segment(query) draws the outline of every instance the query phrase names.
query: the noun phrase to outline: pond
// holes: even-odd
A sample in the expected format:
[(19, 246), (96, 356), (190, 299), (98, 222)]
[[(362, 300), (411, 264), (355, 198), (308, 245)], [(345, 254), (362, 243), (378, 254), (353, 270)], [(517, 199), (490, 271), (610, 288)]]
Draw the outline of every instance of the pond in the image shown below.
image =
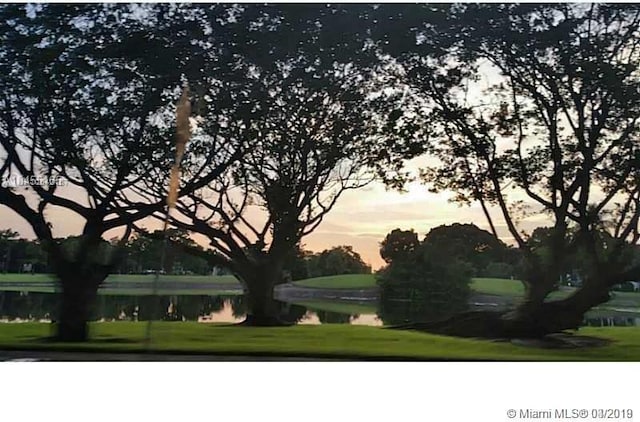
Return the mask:
[[(92, 321), (145, 321), (149, 320), (182, 321), (196, 321), (206, 323), (232, 323), (241, 322), (246, 314), (246, 304), (244, 295), (165, 295), (159, 296), (133, 295), (99, 295), (93, 312)], [(0, 322), (17, 322), (38, 321), (47, 322), (54, 319), (60, 303), (60, 295), (55, 293), (0, 291)], [(307, 324), (338, 323), (373, 325), (382, 325), (382, 321), (376, 316), (374, 306), (363, 308), (356, 304), (343, 304), (340, 312), (306, 306), (294, 303), (278, 302), (283, 319), (292, 323)], [(363, 309), (371, 312), (365, 314), (358, 314)]]
[[(246, 301), (244, 295), (165, 295), (159, 296), (137, 295), (99, 295), (93, 313), (92, 321), (144, 321), (153, 320), (176, 321), (196, 321), (204, 323), (240, 323), (246, 315)], [(312, 300), (314, 301), (278, 302), (281, 318), (292, 323), (305, 324), (321, 324), (330, 323), (368, 325), (372, 326), (391, 325), (442, 318), (446, 316), (441, 306), (432, 306), (406, 301), (390, 300), (380, 303), (376, 301), (348, 301)], [(10, 291), (0, 291), (0, 322), (50, 321), (55, 319), (59, 304), (60, 294), (49, 293)], [(604, 312), (600, 310), (585, 318), (584, 326), (640, 326), (640, 313)], [(469, 303), (475, 309), (495, 309), (495, 305), (491, 303)]]

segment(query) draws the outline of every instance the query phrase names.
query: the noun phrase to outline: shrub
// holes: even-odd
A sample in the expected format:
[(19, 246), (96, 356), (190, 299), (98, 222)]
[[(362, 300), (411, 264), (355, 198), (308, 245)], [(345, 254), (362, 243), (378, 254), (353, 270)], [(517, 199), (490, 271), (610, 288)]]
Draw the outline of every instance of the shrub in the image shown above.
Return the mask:
[(466, 309), (470, 291), (470, 284), (473, 267), (468, 263), (447, 253), (441, 249), (422, 243), (413, 254), (405, 259), (392, 261), (389, 265), (378, 273), (378, 283), (381, 287), (381, 296), (380, 317), (387, 323), (397, 323), (401, 320), (407, 320), (416, 321), (437, 319)]

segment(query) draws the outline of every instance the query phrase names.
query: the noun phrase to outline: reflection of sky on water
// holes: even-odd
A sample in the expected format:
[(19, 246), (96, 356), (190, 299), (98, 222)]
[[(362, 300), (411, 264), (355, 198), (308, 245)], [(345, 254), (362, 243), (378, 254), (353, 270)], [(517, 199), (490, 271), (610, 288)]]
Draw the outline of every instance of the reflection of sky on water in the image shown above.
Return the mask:
[[(244, 317), (238, 318), (234, 317), (232, 307), (230, 301), (225, 301), (223, 308), (219, 311), (211, 313), (205, 316), (201, 316), (198, 318), (198, 322), (207, 323), (238, 323), (243, 321)], [(362, 314), (350, 321), (350, 324), (356, 325), (383, 326), (381, 319), (380, 321), (375, 314)], [(304, 318), (297, 324), (308, 325), (317, 325), (322, 324), (319, 319), (316, 313), (312, 311), (307, 311)]]
[(243, 321), (245, 317), (238, 318), (234, 317), (232, 307), (230, 301), (225, 301), (224, 305), (220, 311), (213, 312), (205, 316), (201, 316), (198, 318), (198, 322), (209, 323), (237, 323)]
[[(147, 321), (150, 317), (154, 320), (181, 321), (188, 320), (209, 323), (233, 324), (243, 322), (246, 305), (240, 296), (231, 297), (198, 295), (194, 296), (163, 296), (158, 298), (158, 305), (154, 305), (155, 300), (146, 296), (136, 296), (121, 295), (117, 296), (99, 296), (94, 315), (94, 321), (102, 322), (115, 321)], [(350, 317), (346, 314), (313, 309), (298, 305), (281, 303), (284, 320), (306, 325), (316, 325), (330, 323), (349, 323), (355, 325), (382, 326), (384, 321), (389, 325), (419, 320), (426, 315), (427, 310), (413, 305), (407, 309), (395, 306), (379, 306), (377, 311), (383, 319), (371, 312)], [(37, 322), (51, 322), (52, 316), (56, 315), (59, 304), (58, 295), (49, 293), (34, 293), (24, 294), (20, 292), (0, 291), (0, 323)], [(583, 325), (592, 326), (640, 326), (640, 308), (615, 307), (597, 309), (587, 314)], [(487, 302), (473, 309), (496, 309)], [(341, 305), (345, 305), (345, 301), (339, 301)], [(327, 307), (333, 304), (328, 300)], [(395, 301), (390, 305), (398, 305)], [(157, 306), (157, 311), (152, 310)]]
[(356, 325), (362, 325), (379, 326), (383, 325), (381, 320), (374, 314), (362, 314), (357, 318), (351, 321), (351, 324)]
[[(351, 320), (349, 324), (356, 325), (383, 326), (381, 319), (380, 321), (375, 314), (363, 314)], [(319, 319), (316, 313), (312, 311), (308, 311), (303, 320), (297, 324), (318, 325), (322, 324)]]

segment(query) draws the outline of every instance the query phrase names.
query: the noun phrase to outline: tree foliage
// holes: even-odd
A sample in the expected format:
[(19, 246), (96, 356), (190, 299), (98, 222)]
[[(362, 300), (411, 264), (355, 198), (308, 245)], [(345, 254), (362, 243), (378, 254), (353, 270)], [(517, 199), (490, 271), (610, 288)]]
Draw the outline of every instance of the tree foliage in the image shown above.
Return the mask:
[[(399, 312), (393, 301), (405, 301), (409, 307), (403, 311), (411, 321), (422, 321), (441, 318), (466, 309), (470, 290), (470, 285), (473, 267), (458, 254), (452, 253), (451, 249), (437, 241), (440, 231), (440, 227), (430, 231), (423, 241), (414, 246), (413, 240), (415, 233), (411, 231), (394, 230), (386, 237), (407, 239), (411, 241), (412, 249), (400, 248), (401, 254), (393, 254), (393, 258), (388, 261), (388, 265), (377, 273), (378, 283), (381, 287), (381, 295), (382, 313), (386, 314)], [(382, 242), (381, 253), (388, 253), (388, 243)], [(387, 314), (386, 318), (398, 322), (396, 318)]]
[[(105, 233), (115, 229), (124, 231), (119, 245), (124, 245), (132, 232), (134, 223), (163, 209), (164, 198), (151, 198), (144, 193), (145, 176), (165, 181), (172, 158), (172, 104), (186, 78), (198, 79), (199, 60), (211, 60), (213, 47), (192, 43), (193, 37), (212, 29), (201, 12), (187, 5), (143, 5), (105, 4), (85, 5), (39, 4), (39, 5), (0, 5), (0, 92), (0, 153), (3, 159), (0, 169), (0, 203), (26, 220), (46, 250), (63, 290), (63, 306), (70, 310), (61, 314), (60, 336), (71, 339), (86, 339), (86, 310), (82, 304), (93, 301), (97, 288), (122, 257), (115, 252), (107, 260), (97, 260)], [(198, 173), (183, 190), (188, 192), (207, 182), (233, 159), (232, 152), (224, 148), (201, 151)], [(50, 210), (54, 207), (62, 209), (82, 222), (78, 247), (69, 249), (56, 240)], [(29, 180), (28, 187), (13, 181)], [(219, 8), (209, 8), (214, 16)]]
[(367, 274), (371, 273), (371, 267), (363, 261), (359, 253), (355, 252), (352, 246), (345, 245), (334, 247), (312, 255), (308, 258), (309, 272), (309, 277), (316, 277), (347, 274)]
[(473, 224), (462, 224), (457, 223), (450, 225), (445, 225), (434, 228), (428, 233), (423, 242), (431, 245), (471, 265), (476, 275), (481, 276), (485, 276), (487, 267), (492, 263), (507, 263), (513, 260), (513, 255), (507, 245), (492, 234), (479, 228)]
[(395, 229), (389, 233), (381, 243), (380, 254), (384, 261), (388, 264), (394, 261), (409, 259), (413, 255), (420, 244), (417, 233), (412, 230), (407, 231), (399, 229)]
[[(550, 5), (468, 5), (451, 6), (445, 27), (440, 26), (441, 38), (435, 26), (416, 27), (414, 34), (427, 43), (454, 46), (447, 57), (439, 61), (423, 56), (421, 44), (417, 43), (400, 58), (413, 91), (432, 100), (428, 119), (433, 126), (431, 152), (439, 158), (441, 164), (425, 169), (423, 176), (435, 191), (453, 190), (459, 203), (479, 202), (495, 235), (498, 222), (502, 221), (524, 256), (523, 278), (527, 289), (526, 299), (514, 316), (530, 334), (578, 326), (586, 310), (608, 299), (607, 289), (639, 271), (629, 259), (630, 246), (640, 241), (640, 148), (638, 122), (640, 103), (640, 35), (639, 31), (640, 11), (637, 5), (574, 4)], [(570, 299), (547, 305), (545, 299), (553, 289), (566, 260), (579, 255), (585, 256), (586, 283)], [(535, 215), (550, 219), (553, 224), (545, 260), (531, 248), (520, 222)]]
[[(343, 193), (370, 183), (375, 176), (374, 163), (385, 144), (399, 137), (400, 130), (388, 130), (389, 110), (380, 108), (380, 97), (394, 101), (397, 96), (381, 93), (388, 84), (380, 78), (376, 54), (360, 36), (350, 40), (348, 56), (343, 40), (334, 33), (335, 27), (328, 23), (349, 15), (356, 22), (358, 8), (348, 10), (338, 6), (312, 6), (306, 7), (268, 6), (242, 9), (236, 18), (246, 45), (233, 45), (236, 50), (234, 76), (224, 83), (211, 84), (202, 95), (212, 99), (207, 105), (200, 129), (212, 141), (223, 140), (225, 145), (236, 145), (244, 154), (228, 170), (199, 190), (183, 197), (179, 202), (173, 223), (179, 227), (206, 235), (221, 264), (231, 269), (246, 286), (249, 294), (261, 298), (251, 306), (253, 313), (265, 313), (264, 303), (269, 301), (275, 284), (285, 281), (283, 274), (285, 262), (303, 237), (315, 230)], [(357, 29), (344, 27), (345, 34)], [(265, 58), (264, 51), (274, 52)]]

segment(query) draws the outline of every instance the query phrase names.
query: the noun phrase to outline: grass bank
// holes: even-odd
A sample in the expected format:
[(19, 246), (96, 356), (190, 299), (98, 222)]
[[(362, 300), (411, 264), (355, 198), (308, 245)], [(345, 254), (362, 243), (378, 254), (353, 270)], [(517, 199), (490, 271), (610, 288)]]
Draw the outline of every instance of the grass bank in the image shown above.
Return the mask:
[(494, 278), (472, 278), (471, 289), (477, 293), (507, 296), (522, 296), (524, 293), (524, 285), (518, 280)]
[[(226, 295), (240, 294), (241, 286), (234, 276), (229, 275), (217, 276), (185, 276), (163, 275), (158, 279), (161, 283), (157, 294), (164, 295), (209, 295), (213, 294)], [(127, 275), (112, 275), (107, 278), (105, 286), (99, 290), (99, 295), (149, 295), (153, 293), (152, 288), (155, 276), (151, 275), (125, 274)], [(26, 291), (36, 293), (52, 293), (56, 291), (56, 277), (51, 274), (0, 274), (0, 291)]]
[[(218, 276), (208, 275), (160, 275), (159, 280), (163, 282), (205, 283), (210, 284), (229, 284), (238, 283), (237, 279), (231, 275), (222, 275)], [(0, 283), (5, 282), (37, 282), (41, 283), (52, 282), (56, 282), (56, 277), (52, 274), (35, 274), (13, 273), (0, 273)], [(133, 282), (143, 283), (147, 282), (152, 283), (155, 277), (153, 274), (146, 275), (140, 274), (115, 274), (107, 277), (106, 282), (122, 283)]]
[(375, 274), (346, 274), (344, 275), (318, 277), (297, 281), (292, 284), (302, 287), (333, 289), (364, 289), (377, 287), (376, 286)]
[[(352, 274), (348, 275), (342, 275), (312, 278), (293, 282), (297, 286), (313, 288), (342, 289), (362, 289), (373, 288), (377, 286), (376, 279), (374, 274)], [(521, 296), (524, 292), (524, 288), (522, 284), (519, 280), (515, 280), (494, 278), (473, 278), (471, 286), (472, 290), (480, 293), (500, 295)]]
[[(398, 331), (373, 327), (340, 325), (301, 326), (274, 328), (254, 328), (183, 322), (158, 322), (153, 325), (153, 351), (168, 353), (185, 353), (276, 356), (304, 356), (382, 359), (386, 358), (432, 360), (501, 360), (640, 361), (640, 328), (587, 328), (580, 330), (580, 334), (591, 335), (609, 339), (614, 342), (607, 346), (578, 349), (541, 349), (518, 346), (507, 343), (455, 338), (407, 331)], [(91, 325), (92, 341), (82, 344), (47, 343), (41, 340), (50, 333), (51, 325), (38, 323), (0, 324), (0, 349), (97, 351), (108, 352), (144, 352), (145, 323), (117, 322), (113, 323), (96, 323)]]
[[(191, 295), (198, 294), (207, 295), (218, 294), (231, 295), (240, 293), (241, 286), (234, 276), (185, 276), (163, 275), (159, 280), (170, 285), (161, 286), (159, 294), (178, 294)], [(377, 287), (374, 274), (354, 274), (313, 278), (294, 282), (296, 286), (321, 289), (371, 289)], [(53, 275), (45, 274), (0, 274), (0, 291), (24, 291), (48, 293), (53, 292), (55, 279)], [(106, 295), (147, 295), (152, 293), (153, 275), (112, 275), (107, 278), (107, 286), (101, 289), (99, 293)], [(517, 280), (494, 278), (473, 278), (471, 288), (475, 293), (501, 296), (505, 296), (515, 300), (524, 294), (524, 288), (521, 282)], [(636, 312), (640, 305), (640, 293), (624, 292), (612, 292), (612, 300), (599, 308), (604, 308), (629, 312)], [(558, 299), (571, 294), (572, 289), (565, 287), (562, 291), (554, 292), (550, 295), (550, 299)], [(109, 283), (118, 283), (118, 287), (109, 287)], [(53, 283), (50, 285), (42, 285), (42, 283)], [(132, 282), (130, 288), (125, 285)]]

